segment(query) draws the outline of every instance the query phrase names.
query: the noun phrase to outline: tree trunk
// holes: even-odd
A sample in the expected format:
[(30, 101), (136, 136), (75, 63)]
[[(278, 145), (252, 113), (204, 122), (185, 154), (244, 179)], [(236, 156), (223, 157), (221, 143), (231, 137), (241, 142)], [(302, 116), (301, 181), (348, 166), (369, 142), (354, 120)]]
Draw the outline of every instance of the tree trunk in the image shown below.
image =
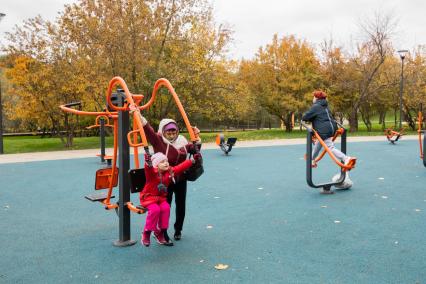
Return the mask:
[(412, 130), (415, 130), (416, 126), (416, 124), (409, 110), (407, 105), (404, 104), (405, 112), (403, 112), (403, 115), (404, 121), (408, 122), (409, 126)]
[(350, 128), (350, 132), (354, 132), (358, 131), (358, 114), (356, 109), (353, 109), (350, 114), (349, 121)]
[(379, 124), (383, 125), (382, 126), (382, 130), (384, 130), (386, 127), (386, 110), (381, 110), (383, 111), (379, 111)]
[(286, 128), (286, 132), (291, 132), (292, 130), (292, 114), (291, 112), (289, 113), (285, 116), (284, 124)]

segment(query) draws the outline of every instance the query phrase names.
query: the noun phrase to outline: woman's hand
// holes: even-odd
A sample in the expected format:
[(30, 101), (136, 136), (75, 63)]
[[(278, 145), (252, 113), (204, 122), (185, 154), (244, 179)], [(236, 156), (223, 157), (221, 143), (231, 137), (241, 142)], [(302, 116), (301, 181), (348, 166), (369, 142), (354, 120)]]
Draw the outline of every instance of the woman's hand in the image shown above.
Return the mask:
[(199, 138), (200, 130), (195, 126), (192, 127), (194, 134), (194, 135), (196, 139), (197, 142), (200, 142), (201, 140), (200, 136)]

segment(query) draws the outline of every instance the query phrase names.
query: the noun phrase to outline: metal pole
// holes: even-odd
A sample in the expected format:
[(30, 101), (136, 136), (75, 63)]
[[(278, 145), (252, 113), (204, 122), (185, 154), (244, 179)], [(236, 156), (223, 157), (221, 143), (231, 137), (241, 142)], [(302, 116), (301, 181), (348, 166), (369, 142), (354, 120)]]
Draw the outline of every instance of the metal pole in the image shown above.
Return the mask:
[[(4, 153), (3, 146), (3, 130), (2, 113), (2, 90), (1, 81), (1, 77), (0, 78), (0, 154), (2, 154)], [(0, 75), (1, 76), (1, 73)]]
[(399, 130), (403, 129), (402, 128), (402, 76), (404, 75), (402, 75), (404, 68), (404, 60), (401, 56), (401, 79), (399, 83)]
[(404, 58), (406, 58), (402, 56), (401, 59), (401, 73), (400, 90), (400, 103), (399, 101), (400, 107), (400, 111), (399, 126), (399, 130), (403, 129), (402, 128), (402, 106), (403, 102), (402, 98), (403, 94), (403, 83), (404, 79), (403, 75), (404, 67)]
[[(2, 154), (4, 153), (3, 146), (3, 130), (2, 113), (2, 103), (1, 80), (1, 73), (0, 75), (0, 154)], [(2, 13), (0, 13), (0, 22), (5, 15), (6, 17), (6, 14)]]
[[(114, 246), (118, 246), (121, 247), (134, 245), (136, 241), (130, 239), (131, 235), (130, 226), (130, 211), (126, 205), (126, 203), (130, 201), (130, 185), (128, 176), (128, 172), (130, 167), (130, 157), (129, 146), (127, 138), (127, 134), (129, 130), (129, 111), (119, 111), (119, 118), (118, 116), (119, 124), (118, 138), (119, 150), (119, 206), (118, 210), (119, 220), (119, 240), (114, 242)], [(119, 100), (118, 106), (123, 106), (124, 102), (124, 94), (118, 92)]]
[(100, 136), (101, 156), (101, 162), (104, 163), (105, 161), (105, 121), (102, 117), (100, 120)]

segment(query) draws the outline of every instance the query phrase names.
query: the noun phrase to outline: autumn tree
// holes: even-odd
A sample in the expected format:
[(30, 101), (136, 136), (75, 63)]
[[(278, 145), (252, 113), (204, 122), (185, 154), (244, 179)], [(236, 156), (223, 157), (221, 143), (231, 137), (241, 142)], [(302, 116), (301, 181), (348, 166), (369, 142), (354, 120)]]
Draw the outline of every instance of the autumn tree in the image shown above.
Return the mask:
[(349, 58), (348, 67), (353, 70), (354, 75), (351, 81), (347, 82), (341, 82), (352, 91), (349, 119), (350, 127), (350, 131), (358, 131), (358, 113), (363, 103), (367, 103), (368, 97), (382, 86), (375, 86), (376, 89), (372, 89), (374, 81), (378, 75), (383, 64), (387, 56), (391, 51), (390, 37), (394, 27), (394, 23), (390, 15), (386, 15), (376, 14), (373, 19), (368, 19), (361, 24), (361, 29), (366, 37), (365, 41), (357, 45), (356, 52)]
[(286, 127), (286, 131), (292, 131), (292, 126), (291, 120), (292, 114), (302, 112), (306, 109), (308, 105), (307, 94), (320, 85), (319, 62), (315, 56), (314, 49), (305, 41), (300, 40), (293, 36), (286, 36), (279, 40), (277, 35), (274, 35), (272, 43), (260, 48), (254, 60), (242, 63), (240, 70), (245, 73), (245, 77), (251, 93), (256, 99), (256, 103), (265, 108), (268, 112), (282, 120)]
[[(216, 26), (213, 20), (211, 7), (207, 1), (183, 0), (164, 1), (160, 0), (125, 0), (119, 1), (97, 0), (81, 0), (75, 4), (67, 5), (55, 23), (44, 21), (40, 18), (30, 19), (21, 27), (17, 27), (15, 32), (9, 34), (10, 45), (5, 50), (13, 59), (26, 60), (34, 66), (43, 66), (34, 69), (18, 68), (12, 67), (9, 77), (14, 83), (14, 92), (18, 95), (22, 92), (28, 92), (30, 98), (38, 108), (42, 107), (41, 100), (57, 105), (77, 100), (83, 102), (86, 110), (102, 110), (105, 106), (105, 90), (108, 82), (114, 75), (123, 77), (133, 93), (143, 93), (148, 100), (155, 81), (162, 76), (170, 80), (190, 115), (202, 109), (204, 115), (201, 119), (215, 119), (214, 109), (202, 108), (205, 101), (218, 105), (232, 107), (233, 98), (229, 90), (228, 73), (223, 63), (227, 45), (231, 39), (231, 31), (224, 26)], [(178, 117), (170, 95), (159, 96), (155, 104), (145, 115), (154, 121), (165, 116)], [(63, 127), (65, 115), (52, 107), (47, 110), (52, 117), (50, 126), (54, 128)], [(30, 74), (24, 73), (45, 72), (41, 80), (28, 81)], [(231, 100), (216, 100), (218, 93)], [(37, 88), (29, 88), (30, 84), (35, 84)], [(32, 89), (39, 89), (38, 93), (34, 93)]]

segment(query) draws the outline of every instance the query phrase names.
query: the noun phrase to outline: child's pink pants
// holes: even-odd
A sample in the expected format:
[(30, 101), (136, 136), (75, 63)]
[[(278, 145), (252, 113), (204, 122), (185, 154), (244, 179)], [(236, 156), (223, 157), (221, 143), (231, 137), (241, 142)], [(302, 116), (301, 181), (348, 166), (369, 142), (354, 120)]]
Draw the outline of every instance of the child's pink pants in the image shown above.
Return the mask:
[(159, 229), (167, 229), (169, 225), (170, 207), (170, 205), (166, 202), (168, 201), (163, 201), (163, 202), (159, 204), (157, 203), (153, 203), (147, 206), (148, 212), (144, 229), (144, 231), (156, 231)]

